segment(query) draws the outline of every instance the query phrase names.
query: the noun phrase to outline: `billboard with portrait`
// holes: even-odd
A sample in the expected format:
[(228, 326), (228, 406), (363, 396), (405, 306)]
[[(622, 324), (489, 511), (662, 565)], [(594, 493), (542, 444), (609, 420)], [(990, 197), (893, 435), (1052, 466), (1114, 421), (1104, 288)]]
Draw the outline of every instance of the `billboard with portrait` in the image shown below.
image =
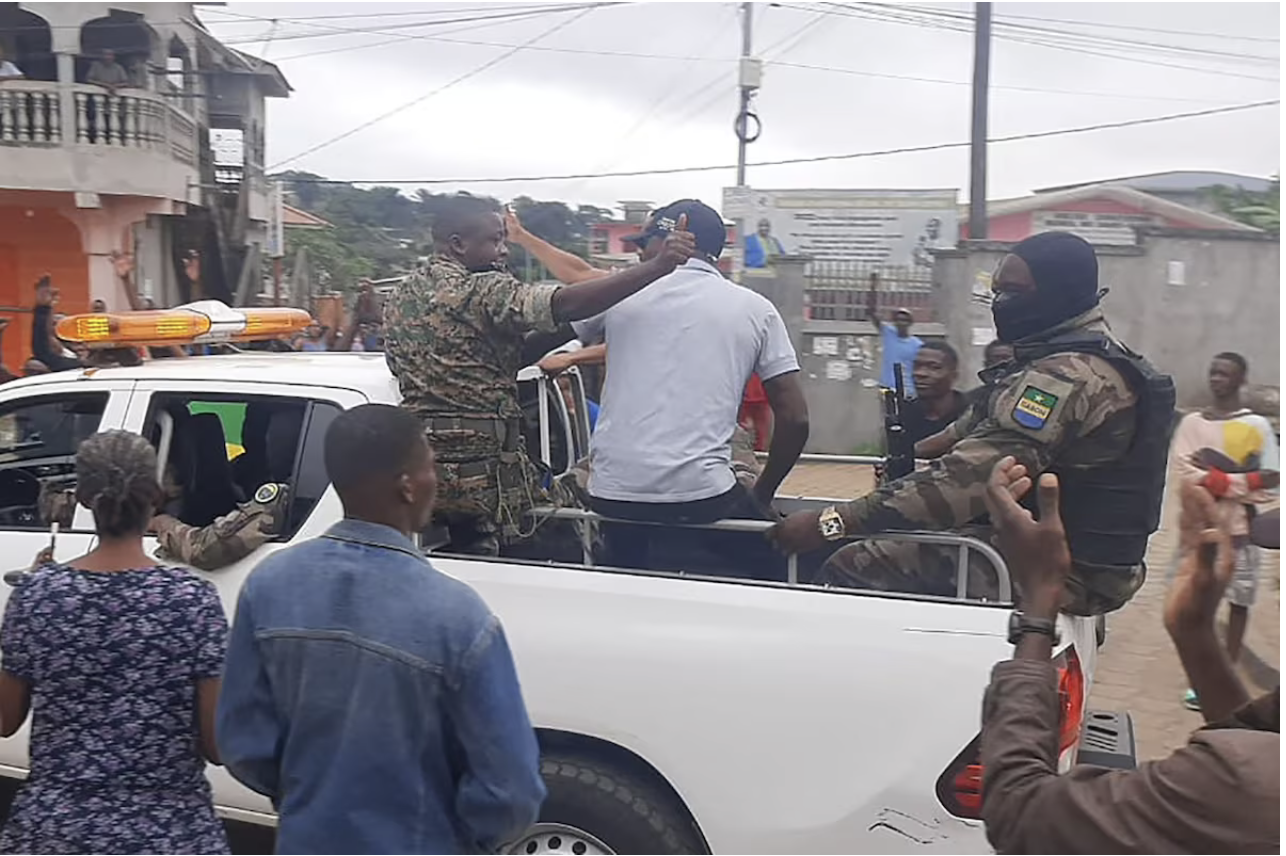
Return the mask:
[(803, 255), (819, 262), (840, 262), (873, 267), (932, 267), (930, 250), (955, 246), (958, 238), (957, 190), (760, 190), (748, 188), (727, 188), (724, 192), (724, 216), (741, 222), (743, 264), (749, 268), (766, 266), (774, 255)]

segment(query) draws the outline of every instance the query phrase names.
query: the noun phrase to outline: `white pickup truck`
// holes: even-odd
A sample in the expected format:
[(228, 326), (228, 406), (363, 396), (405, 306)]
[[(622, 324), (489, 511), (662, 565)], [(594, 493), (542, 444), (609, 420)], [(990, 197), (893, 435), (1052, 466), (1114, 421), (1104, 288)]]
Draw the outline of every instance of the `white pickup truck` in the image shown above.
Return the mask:
[[(540, 562), (433, 555), (434, 566), (473, 585), (502, 619), (510, 636), (532, 721), (538, 731), (549, 794), (539, 822), (510, 853), (801, 853), (990, 852), (979, 817), (980, 773), (976, 755), (982, 694), (993, 663), (1010, 655), (1007, 603), (894, 594)], [(400, 396), (381, 354), (244, 354), (156, 361), (134, 367), (56, 373), (0, 385), (0, 540), (10, 568), (23, 566), (50, 542), (36, 507), (42, 482), (72, 480), (76, 444), (99, 429), (123, 428), (151, 438), (163, 462), (183, 447), (184, 517), (199, 524), (282, 469), (290, 473), (292, 504), (285, 536), (235, 565), (209, 574), (230, 614), (246, 574), (270, 552), (319, 535), (342, 514), (322, 464), (322, 436), (340, 410), (368, 402), (396, 403)], [(1097, 652), (1092, 621), (1064, 619), (1057, 661), (1062, 670), (1064, 766), (1089, 739), (1099, 761), (1131, 764), (1133, 743), (1128, 719), (1084, 710)], [(521, 375), (526, 398), (541, 418), (530, 445), (558, 472), (583, 452), (589, 431), (534, 368)], [(220, 813), (233, 824), (273, 824), (271, 804), (213, 766), (209, 771)], [(56, 558), (67, 561), (89, 549), (94, 539), (90, 512), (78, 507), (73, 524), (58, 536)], [(0, 744), (0, 782), (12, 786), (27, 773), (27, 728)], [(269, 451), (252, 438), (279, 417), (301, 426), (293, 446)], [(941, 534), (933, 536), (992, 557), (1008, 590), (1004, 565), (988, 546)], [(229, 462), (224, 445), (236, 433), (246, 452)], [(783, 497), (790, 507), (822, 501)], [(584, 396), (575, 377), (574, 402)]]

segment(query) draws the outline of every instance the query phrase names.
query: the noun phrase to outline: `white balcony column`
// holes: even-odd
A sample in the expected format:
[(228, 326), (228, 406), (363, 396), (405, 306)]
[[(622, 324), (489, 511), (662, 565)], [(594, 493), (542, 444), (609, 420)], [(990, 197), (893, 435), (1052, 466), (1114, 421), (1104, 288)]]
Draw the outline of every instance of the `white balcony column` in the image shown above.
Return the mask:
[(58, 115), (56, 120), (60, 125), (60, 136), (66, 145), (77, 141), (77, 110), (73, 87), (75, 82), (75, 55), (70, 53), (56, 53), (58, 77)]

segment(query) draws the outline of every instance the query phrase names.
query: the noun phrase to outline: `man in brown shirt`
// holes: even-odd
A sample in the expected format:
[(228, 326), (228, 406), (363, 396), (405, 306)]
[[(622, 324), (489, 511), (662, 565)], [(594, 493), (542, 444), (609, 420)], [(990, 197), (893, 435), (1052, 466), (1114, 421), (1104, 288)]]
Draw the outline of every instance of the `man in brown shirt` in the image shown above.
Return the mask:
[(987, 488), (986, 502), (1010, 569), (1022, 593), (1022, 631), (1012, 660), (997, 664), (984, 701), (981, 759), (984, 771), (982, 812), (989, 841), (1001, 853), (1280, 853), (1279, 689), (1251, 703), (1214, 632), (1214, 617), (1233, 571), (1228, 537), (1215, 528), (1215, 504), (1207, 492), (1190, 485), (1183, 487), (1182, 566), (1165, 606), (1165, 622), (1208, 722), (1168, 758), (1144, 763), (1134, 770), (1114, 770), (1083, 764), (1060, 776), (1057, 769), (1058, 695), (1051, 655), (1052, 625), (1062, 602), (1071, 562), (1059, 513), (1057, 477), (1046, 473), (1039, 481), (1039, 522), (1015, 501), (1033, 487), (1025, 467), (1006, 457), (996, 465)]

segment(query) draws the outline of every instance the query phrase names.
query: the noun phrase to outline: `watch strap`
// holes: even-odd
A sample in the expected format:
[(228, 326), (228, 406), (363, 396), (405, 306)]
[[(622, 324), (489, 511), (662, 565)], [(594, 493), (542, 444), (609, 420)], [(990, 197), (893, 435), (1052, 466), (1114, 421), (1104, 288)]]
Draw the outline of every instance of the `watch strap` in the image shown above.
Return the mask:
[(1019, 611), (1014, 611), (1010, 617), (1008, 641), (1012, 644), (1017, 644), (1022, 637), (1029, 633), (1039, 634), (1048, 636), (1054, 644), (1058, 644), (1059, 638), (1055, 620), (1028, 616)]

